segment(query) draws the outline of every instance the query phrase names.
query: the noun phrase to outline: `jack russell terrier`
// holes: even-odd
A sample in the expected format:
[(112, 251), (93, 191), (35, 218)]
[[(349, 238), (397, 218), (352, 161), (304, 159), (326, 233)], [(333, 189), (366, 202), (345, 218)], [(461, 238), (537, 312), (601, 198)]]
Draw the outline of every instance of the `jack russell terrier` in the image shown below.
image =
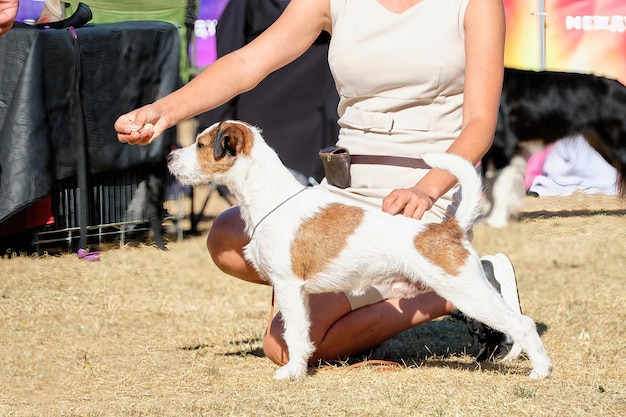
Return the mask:
[(406, 217), (358, 207), (319, 187), (303, 187), (281, 162), (277, 154), (265, 142), (259, 129), (240, 121), (227, 121), (211, 126), (197, 136), (196, 143), (174, 151), (167, 157), (169, 170), (184, 184), (195, 185), (211, 182), (226, 185), (237, 199), (250, 241), (244, 249), (245, 256), (263, 278), (273, 285), (278, 306), (282, 312), (285, 339), (289, 354), (288, 363), (277, 370), (275, 379), (299, 378), (307, 374), (307, 363), (315, 348), (309, 337), (308, 293), (351, 291), (358, 294), (374, 283), (396, 284), (394, 297), (411, 297), (421, 290), (433, 290), (451, 302), (467, 315), (511, 336), (515, 343), (506, 360), (512, 360), (525, 350), (533, 366), (529, 377), (536, 379), (548, 377), (552, 367), (533, 320), (510, 309), (484, 276), (479, 258), (469, 242), (467, 235), (478, 212), (482, 185), (474, 167), (461, 157), (450, 154), (428, 154), (423, 157), (428, 165), (451, 172), (459, 178), (464, 197), (454, 217), (440, 223), (430, 223)]

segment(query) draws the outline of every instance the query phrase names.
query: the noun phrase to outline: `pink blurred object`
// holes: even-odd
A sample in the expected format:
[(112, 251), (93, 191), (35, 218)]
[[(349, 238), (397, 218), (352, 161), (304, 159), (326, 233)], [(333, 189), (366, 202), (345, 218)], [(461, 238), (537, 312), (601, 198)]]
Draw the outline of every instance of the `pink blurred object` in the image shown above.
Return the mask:
[(77, 252), (77, 256), (79, 259), (83, 259), (91, 262), (95, 262), (99, 261), (100, 252), (98, 251), (93, 252), (89, 252), (83, 249), (79, 249)]
[(540, 152), (534, 154), (528, 159), (524, 181), (524, 185), (527, 192), (532, 185), (535, 178), (539, 175), (543, 174), (543, 167), (544, 163), (552, 148), (552, 146), (548, 146)]

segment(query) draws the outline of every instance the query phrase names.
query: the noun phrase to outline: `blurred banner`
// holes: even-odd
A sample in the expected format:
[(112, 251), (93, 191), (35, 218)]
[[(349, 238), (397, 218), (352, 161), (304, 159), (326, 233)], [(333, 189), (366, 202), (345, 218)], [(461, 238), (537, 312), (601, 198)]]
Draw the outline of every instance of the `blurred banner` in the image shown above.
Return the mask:
[(216, 47), (216, 30), (219, 18), (221, 15), (229, 0), (199, 0), (198, 3), (197, 17), (194, 26), (194, 41), (190, 47), (190, 53), (191, 65), (197, 68), (203, 68), (214, 62), (217, 56)]
[(626, 85), (626, 1), (622, 0), (504, 0), (507, 23), (507, 40), (505, 52), (505, 65), (509, 67), (538, 70), (543, 69), (572, 72), (591, 73), (618, 79)]
[(20, 0), (18, 6), (18, 10), (15, 21), (26, 23), (29, 24), (33, 24), (39, 17), (44, 6), (46, 0)]

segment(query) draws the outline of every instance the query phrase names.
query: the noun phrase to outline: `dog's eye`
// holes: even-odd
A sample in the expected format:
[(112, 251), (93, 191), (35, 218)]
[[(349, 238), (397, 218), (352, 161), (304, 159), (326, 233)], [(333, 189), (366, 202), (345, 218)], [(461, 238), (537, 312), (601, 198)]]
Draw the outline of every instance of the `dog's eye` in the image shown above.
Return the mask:
[(199, 148), (199, 149), (204, 147), (205, 145), (201, 142), (197, 142), (197, 148)]

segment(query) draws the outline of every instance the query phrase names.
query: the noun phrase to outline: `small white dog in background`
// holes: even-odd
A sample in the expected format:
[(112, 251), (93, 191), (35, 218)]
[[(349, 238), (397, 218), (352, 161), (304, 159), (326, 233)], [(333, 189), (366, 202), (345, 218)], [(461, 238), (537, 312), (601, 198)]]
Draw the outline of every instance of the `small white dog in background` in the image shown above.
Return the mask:
[(481, 209), (484, 215), (482, 219), (488, 226), (496, 228), (506, 227), (511, 221), (517, 219), (524, 206), (524, 200), (526, 193), (524, 185), (524, 180), (526, 173), (527, 162), (526, 158), (520, 155), (516, 155), (511, 160), (509, 165), (499, 170), (488, 169), (484, 177), (485, 186), (485, 197)]
[(544, 378), (550, 375), (552, 367), (533, 320), (510, 309), (485, 277), (478, 257), (467, 238), (467, 233), (476, 217), (481, 197), (481, 182), (474, 168), (468, 161), (451, 154), (424, 154), (424, 160), (431, 166), (449, 171), (459, 178), (464, 196), (455, 217), (441, 223), (429, 223), (352, 205), (320, 187), (303, 187), (281, 162), (276, 153), (268, 146), (257, 128), (239, 121), (226, 121), (208, 128), (198, 136), (195, 144), (172, 152), (168, 157), (169, 170), (183, 183), (193, 185), (214, 182), (226, 185), (237, 198), (250, 242), (244, 249), (245, 256), (255, 267), (261, 276), (273, 285), (285, 328), (284, 337), (289, 351), (289, 362), (276, 372), (275, 379), (297, 378), (307, 374), (308, 361), (314, 350), (309, 334), (308, 293), (353, 291), (359, 293), (374, 283), (410, 283), (395, 288), (409, 288), (404, 295), (409, 297), (426, 288), (434, 290), (467, 315), (511, 336), (516, 343), (505, 360), (515, 358), (523, 349), (528, 355), (532, 364), (531, 378)]

